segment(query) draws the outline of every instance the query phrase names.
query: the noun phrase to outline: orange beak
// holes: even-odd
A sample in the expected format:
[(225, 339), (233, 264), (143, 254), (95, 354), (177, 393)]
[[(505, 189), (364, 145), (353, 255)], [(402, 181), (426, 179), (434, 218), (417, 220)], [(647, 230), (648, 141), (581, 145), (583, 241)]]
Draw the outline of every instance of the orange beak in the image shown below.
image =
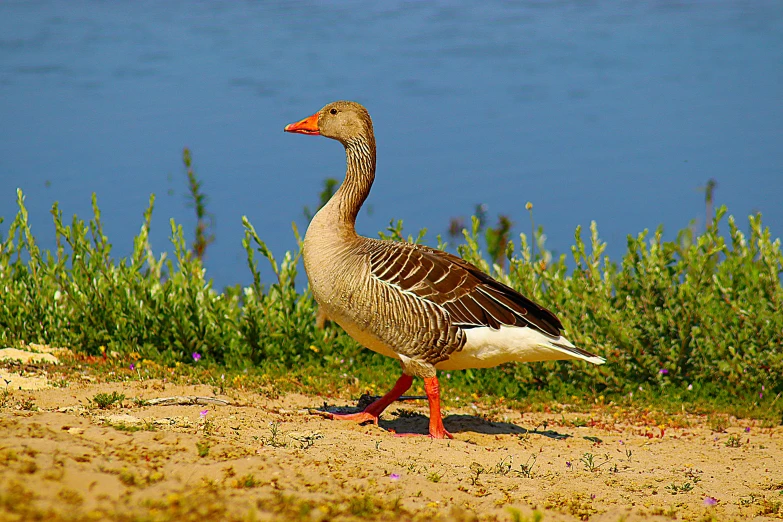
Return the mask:
[(287, 125), (284, 129), (285, 132), (298, 133), (310, 135), (320, 135), (318, 124), (318, 113), (317, 113), (298, 122)]

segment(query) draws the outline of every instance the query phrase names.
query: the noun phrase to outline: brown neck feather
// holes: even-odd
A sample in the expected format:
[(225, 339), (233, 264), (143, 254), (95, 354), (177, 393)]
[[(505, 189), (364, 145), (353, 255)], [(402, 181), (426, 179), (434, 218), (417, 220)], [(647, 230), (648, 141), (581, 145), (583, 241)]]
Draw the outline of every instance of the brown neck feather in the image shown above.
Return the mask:
[(355, 223), (359, 210), (368, 196), (374, 180), (376, 164), (376, 152), (374, 136), (365, 137), (361, 136), (345, 142), (347, 169), (345, 179), (335, 195), (335, 199), (340, 202), (338, 216), (340, 229), (346, 230), (355, 235)]

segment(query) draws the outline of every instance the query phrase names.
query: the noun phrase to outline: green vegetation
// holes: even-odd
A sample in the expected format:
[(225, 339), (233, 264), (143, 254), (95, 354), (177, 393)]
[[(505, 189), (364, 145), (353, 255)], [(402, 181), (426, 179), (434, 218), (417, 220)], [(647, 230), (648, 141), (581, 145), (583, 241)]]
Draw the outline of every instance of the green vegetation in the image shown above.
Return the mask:
[(90, 401), (101, 409), (106, 409), (112, 406), (116, 403), (120, 403), (126, 399), (125, 394), (120, 394), (115, 391), (110, 394), (106, 393), (99, 393), (94, 396)]
[(210, 443), (207, 440), (196, 442), (197, 453), (200, 458), (204, 458), (208, 456), (210, 448)]
[[(632, 402), (664, 396), (678, 404), (730, 403), (780, 421), (783, 387), (783, 302), (781, 242), (762, 226), (761, 215), (750, 216), (746, 233), (720, 206), (706, 230), (699, 235), (689, 228), (680, 231), (675, 241), (664, 241), (662, 228), (628, 237), (626, 253), (618, 263), (608, 258), (594, 222), (586, 242), (579, 227), (570, 253), (575, 269), (569, 270), (566, 254), (555, 258), (546, 248), (542, 226), (520, 236), (518, 246), (509, 237), (510, 220), (502, 215), (498, 227), (488, 230), (475, 215), (458, 249), (461, 256), (559, 314), (572, 342), (608, 359), (602, 367), (577, 362), (504, 365), (495, 369), (458, 371), (448, 376), (448, 389), (466, 396), (475, 392), (505, 399), (587, 397)], [(165, 365), (219, 367), (228, 372), (248, 370), (249, 375), (308, 375), (339, 381), (347, 370), (367, 384), (390, 385), (397, 373), (396, 362), (362, 349), (335, 324), (321, 330), (315, 326), (316, 305), (308, 289), (296, 289), (302, 241), (294, 226), (298, 247), (278, 262), (246, 218), (244, 243), (252, 284), (215, 291), (203, 268), (202, 257), (210, 241), (203, 195), (186, 155), (189, 184), (199, 224), (195, 243), (189, 247), (180, 224), (170, 221), (173, 258), (152, 252), (148, 239), (155, 200), (152, 196), (130, 256), (117, 260), (102, 227), (100, 209), (93, 194), (93, 218), (86, 223), (75, 216), (67, 225), (56, 203), (52, 208), (56, 246), (54, 252), (40, 249), (30, 228), (22, 192), (17, 193), (18, 213), (5, 230), (0, 227), (0, 344), (37, 343), (68, 347), (85, 356), (104, 357), (111, 352), (129, 363), (141, 358)], [(260, 255), (271, 265), (276, 280), (263, 285), (258, 265)], [(393, 221), (381, 236), (403, 241), (402, 223)], [(479, 245), (503, 251), (489, 263)], [(327, 184), (321, 199), (335, 188)], [(423, 241), (423, 233), (407, 240)], [(718, 229), (728, 225), (725, 237)]]
[(202, 190), (202, 183), (197, 177), (192, 166), (192, 158), (189, 148), (183, 149), (183, 161), (186, 171), (186, 175), (188, 179), (189, 197), (189, 206), (195, 209), (196, 216), (195, 238), (192, 248), (198, 259), (203, 260), (206, 252), (206, 248), (215, 240), (214, 234), (208, 231), (214, 226), (214, 216), (206, 210), (206, 206), (208, 199)]

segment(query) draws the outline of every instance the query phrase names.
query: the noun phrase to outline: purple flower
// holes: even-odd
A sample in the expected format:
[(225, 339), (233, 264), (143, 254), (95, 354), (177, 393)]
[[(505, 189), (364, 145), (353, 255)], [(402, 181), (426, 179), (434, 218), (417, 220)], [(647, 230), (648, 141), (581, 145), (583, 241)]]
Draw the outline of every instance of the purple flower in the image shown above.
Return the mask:
[(745, 430), (746, 433), (748, 433), (752, 430), (751, 429), (750, 427), (746, 427)]
[(192, 355), (193, 360), (196, 362), (197, 362), (201, 359), (202, 355), (197, 352), (194, 352)]
[(200, 411), (200, 415), (203, 419), (204, 416), (205, 418), (208, 413), (208, 409), (205, 409)]
[(131, 371), (134, 371), (135, 369), (135, 364), (133, 363), (131, 363), (129, 367)]
[(664, 368), (662, 368), (659, 370), (659, 374), (664, 375), (669, 373), (668, 369)]
[(706, 496), (703, 502), (705, 506), (713, 506), (717, 504), (718, 502), (716, 499), (710, 496)]
[(400, 475), (396, 473), (392, 473), (390, 476), (390, 479), (394, 481), (399, 480), (400, 476)]
[(572, 464), (570, 461), (566, 461), (566, 466), (567, 468), (571, 468)]

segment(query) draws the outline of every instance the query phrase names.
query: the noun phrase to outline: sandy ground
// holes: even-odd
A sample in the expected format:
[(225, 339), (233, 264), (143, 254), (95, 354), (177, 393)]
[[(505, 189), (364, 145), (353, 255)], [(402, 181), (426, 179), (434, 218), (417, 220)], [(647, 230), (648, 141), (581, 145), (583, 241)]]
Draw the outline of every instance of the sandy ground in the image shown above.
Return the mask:
[[(455, 435), (455, 440), (432, 440), (427, 437), (398, 437), (390, 433), (426, 433), (426, 401), (393, 405), (384, 415), (380, 427), (328, 420), (315, 411), (324, 406), (324, 398), (296, 394), (278, 395), (272, 390), (226, 390), (227, 396), (208, 386), (178, 386), (154, 380), (123, 383), (71, 382), (68, 386), (36, 390), (7, 389), (0, 398), (0, 520), (342, 520), (365, 519), (404, 520), (539, 520), (536, 510), (543, 514), (543, 521), (730, 520), (783, 519), (783, 427), (764, 427), (752, 420), (721, 419), (681, 415), (668, 425), (642, 411), (620, 413), (607, 406), (586, 412), (522, 413), (510, 409), (452, 408), (445, 404), (445, 427)], [(224, 399), (229, 404), (148, 405), (150, 399), (182, 396)], [(125, 394), (125, 399), (102, 410), (97, 404), (96, 394)], [(328, 398), (330, 406), (356, 404), (346, 398)]]

